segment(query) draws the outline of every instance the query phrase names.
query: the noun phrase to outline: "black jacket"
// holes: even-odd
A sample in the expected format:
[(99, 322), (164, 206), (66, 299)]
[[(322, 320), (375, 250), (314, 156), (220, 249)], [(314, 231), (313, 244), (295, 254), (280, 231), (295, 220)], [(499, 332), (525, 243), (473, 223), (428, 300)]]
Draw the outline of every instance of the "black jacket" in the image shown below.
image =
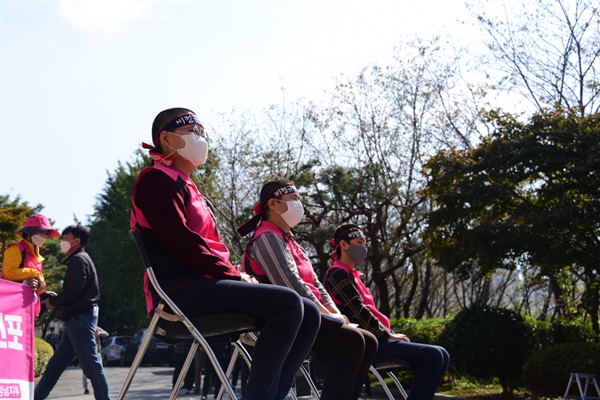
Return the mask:
[(50, 298), (50, 302), (53, 306), (61, 308), (61, 316), (66, 321), (72, 317), (83, 313), (92, 312), (94, 306), (99, 304), (100, 296), (98, 280), (95, 266), (91, 258), (84, 248), (80, 248), (68, 257), (65, 261), (67, 268), (63, 284), (63, 291), (56, 296)]

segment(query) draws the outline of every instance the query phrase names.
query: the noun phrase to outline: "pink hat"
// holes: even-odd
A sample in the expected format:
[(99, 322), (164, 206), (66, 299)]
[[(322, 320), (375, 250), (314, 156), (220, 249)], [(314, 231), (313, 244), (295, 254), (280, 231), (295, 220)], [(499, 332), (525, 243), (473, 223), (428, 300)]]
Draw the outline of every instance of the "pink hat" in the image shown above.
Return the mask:
[(46, 231), (50, 231), (50, 237), (56, 237), (60, 236), (59, 232), (53, 229), (47, 217), (41, 214), (34, 214), (29, 216), (25, 223), (23, 228), (22, 228), (14, 233), (18, 234), (27, 233), (31, 234)]

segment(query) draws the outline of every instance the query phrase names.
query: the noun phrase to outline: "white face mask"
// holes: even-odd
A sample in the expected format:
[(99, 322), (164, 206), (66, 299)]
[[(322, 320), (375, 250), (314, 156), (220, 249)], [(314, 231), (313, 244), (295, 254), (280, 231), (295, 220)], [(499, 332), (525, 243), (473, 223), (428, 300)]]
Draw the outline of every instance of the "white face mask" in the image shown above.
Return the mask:
[(287, 205), (287, 211), (280, 214), (283, 219), (291, 228), (299, 224), (303, 217), (304, 213), (303, 204), (296, 200), (291, 200), (289, 201), (284, 201)]
[(208, 144), (206, 140), (193, 134), (188, 134), (184, 135), (176, 135), (183, 139), (185, 143), (184, 147), (179, 149), (175, 149), (171, 148), (177, 152), (182, 157), (189, 161), (195, 167), (204, 164), (207, 158), (208, 150)]
[(61, 240), (60, 245), (61, 252), (66, 253), (68, 252), (71, 247), (71, 243), (67, 241), (63, 240)]
[(48, 239), (38, 234), (34, 234), (31, 236), (31, 240), (34, 245), (38, 247), (42, 247), (45, 243), (46, 241)]

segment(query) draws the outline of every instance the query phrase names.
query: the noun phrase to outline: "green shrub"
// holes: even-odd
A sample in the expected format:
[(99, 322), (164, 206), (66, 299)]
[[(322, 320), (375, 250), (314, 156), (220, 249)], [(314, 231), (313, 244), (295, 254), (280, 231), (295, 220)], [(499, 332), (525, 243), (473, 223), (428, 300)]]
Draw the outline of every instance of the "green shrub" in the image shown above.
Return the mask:
[(51, 345), (41, 338), (35, 337), (35, 360), (34, 375), (37, 377), (43, 374), (50, 359), (54, 353), (54, 351)]
[(480, 379), (489, 379), (497, 377), (505, 393), (512, 393), (520, 379), (523, 365), (530, 354), (531, 336), (530, 330), (521, 316), (513, 311), (485, 306), (472, 306), (462, 310), (448, 325), (440, 338), (440, 344), (446, 348), (450, 354), (451, 364), (459, 372)]
[(590, 324), (585, 322), (577, 321), (569, 321), (560, 319), (552, 322), (539, 321), (531, 317), (526, 317), (526, 321), (532, 333), (533, 339), (532, 347), (536, 351), (560, 344), (579, 342), (588, 342), (597, 341), (598, 337), (594, 332)]
[(586, 373), (590, 373), (600, 377), (600, 344), (588, 342), (590, 343), (572, 343), (562, 344), (546, 348), (536, 353), (529, 358), (525, 364), (523, 370), (523, 380), (527, 388), (538, 395), (547, 396), (559, 396), (564, 394), (571, 372)]
[(557, 320), (552, 323), (552, 332), (553, 344), (557, 345), (559, 344), (579, 342), (590, 342), (598, 339), (589, 323), (584, 323), (576, 321), (568, 321), (560, 319), (562, 320)]
[(448, 324), (452, 320), (449, 318), (435, 318), (418, 320), (416, 319), (407, 318), (405, 319), (395, 319), (391, 320), (392, 329), (396, 332), (406, 334), (411, 340), (413, 342), (429, 344), (439, 344), (439, 339)]
[(528, 326), (532, 336), (532, 352), (535, 352), (553, 345), (552, 330), (552, 325), (550, 322), (537, 320), (532, 317), (528, 316), (524, 318)]

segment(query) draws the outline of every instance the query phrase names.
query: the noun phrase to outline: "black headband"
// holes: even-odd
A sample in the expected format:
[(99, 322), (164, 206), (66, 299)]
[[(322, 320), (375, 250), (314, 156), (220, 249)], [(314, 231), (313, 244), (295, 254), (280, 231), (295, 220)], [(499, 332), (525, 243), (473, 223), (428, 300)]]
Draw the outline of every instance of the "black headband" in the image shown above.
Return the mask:
[(354, 227), (340, 233), (337, 237), (329, 241), (330, 247), (337, 248), (341, 240), (345, 240), (345, 241), (349, 242), (353, 239), (358, 238), (365, 238), (365, 236), (361, 229), (356, 227)]
[(279, 187), (270, 193), (265, 197), (263, 201), (257, 204), (253, 207), (253, 211), (257, 214), (237, 228), (238, 233), (243, 237), (255, 230), (258, 225), (260, 221), (266, 205), (269, 200), (274, 198), (276, 199), (281, 197), (287, 194), (293, 193), (297, 193), (297, 188), (293, 185), (285, 185)]
[(277, 199), (287, 194), (293, 193), (297, 193), (297, 188), (293, 185), (286, 185), (279, 187), (265, 197), (262, 202), (261, 202), (252, 209), (259, 214), (262, 214), (266, 205), (269, 200), (273, 198)]
[(156, 146), (160, 133), (163, 131), (168, 131), (173, 130), (186, 125), (195, 124), (202, 126), (204, 128), (202, 123), (196, 115), (192, 113), (190, 113), (178, 117), (170, 121), (154, 133), (156, 136), (152, 138), (154, 143)]

